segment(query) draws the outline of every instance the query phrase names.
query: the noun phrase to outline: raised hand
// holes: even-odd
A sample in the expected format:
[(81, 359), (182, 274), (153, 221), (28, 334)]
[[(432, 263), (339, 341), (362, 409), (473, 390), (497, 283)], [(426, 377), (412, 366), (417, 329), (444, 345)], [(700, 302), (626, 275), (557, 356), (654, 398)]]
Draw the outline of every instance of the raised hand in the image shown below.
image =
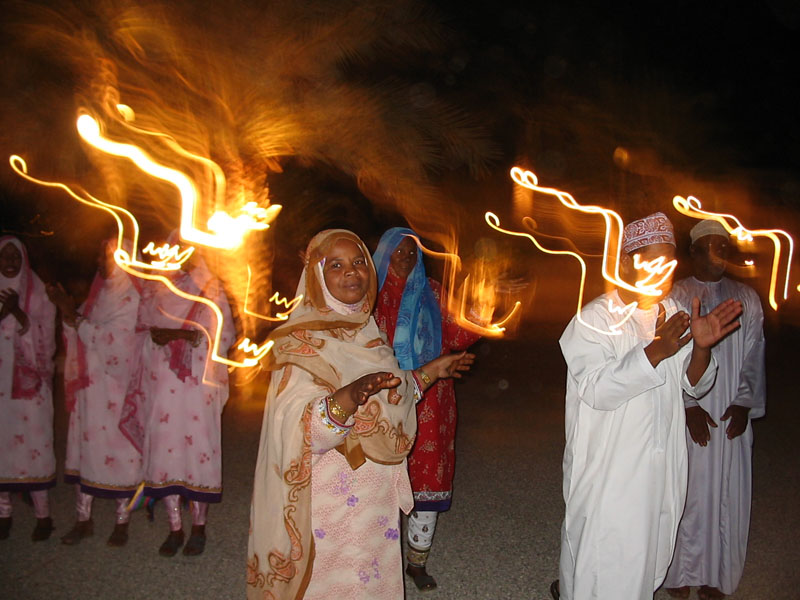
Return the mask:
[(692, 302), (691, 333), (695, 346), (702, 348), (710, 348), (740, 325), (737, 319), (742, 312), (742, 306), (741, 302), (730, 299), (722, 302), (707, 315), (700, 317), (700, 300), (696, 296)]
[(686, 422), (691, 437), (694, 442), (701, 446), (707, 446), (710, 439), (710, 433), (709, 426), (716, 428), (717, 425), (708, 413), (700, 406), (686, 407)]
[(368, 398), (384, 389), (388, 389), (398, 387), (401, 382), (400, 378), (396, 377), (391, 373), (387, 372), (378, 372), (366, 375), (356, 380), (347, 386), (352, 401), (358, 406), (364, 404)]
[(654, 339), (645, 349), (645, 354), (653, 367), (657, 366), (661, 361), (675, 354), (692, 339), (692, 334), (683, 335), (690, 323), (689, 316), (683, 311), (679, 311), (666, 321), (664, 305), (659, 304)]
[(721, 417), (721, 421), (731, 420), (726, 429), (726, 435), (728, 439), (733, 439), (743, 433), (747, 426), (749, 418), (749, 412), (750, 408), (738, 405), (730, 404)]
[(17, 292), (9, 288), (0, 292), (0, 301), (3, 305), (0, 308), (0, 321), (11, 314), (15, 317), (20, 325), (19, 334), (24, 334), (29, 328), (30, 323), (27, 315), (19, 306), (19, 297)]
[(462, 378), (461, 372), (469, 370), (474, 362), (475, 355), (467, 352), (461, 352), (459, 353), (446, 354), (437, 358), (422, 366), (421, 368), (428, 377), (433, 380), (451, 377), (456, 378)]

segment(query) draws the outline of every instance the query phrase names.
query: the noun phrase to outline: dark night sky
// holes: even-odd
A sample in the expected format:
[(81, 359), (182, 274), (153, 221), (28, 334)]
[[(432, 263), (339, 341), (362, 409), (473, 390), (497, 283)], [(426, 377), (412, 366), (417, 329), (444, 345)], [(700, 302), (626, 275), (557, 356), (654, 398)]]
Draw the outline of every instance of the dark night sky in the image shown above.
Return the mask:
[[(520, 155), (529, 158), (552, 185), (580, 193), (594, 186), (613, 196), (613, 150), (616, 144), (651, 147), (664, 163), (693, 177), (730, 178), (745, 172), (749, 184), (763, 191), (763, 203), (796, 207), (800, 196), (800, 121), (798, 117), (798, 71), (793, 61), (799, 46), (800, 12), (795, 3), (779, 0), (732, 3), (676, 1), (668, 3), (529, 2), (460, 2), (440, 0), (433, 3), (453, 39), (443, 54), (390, 60), (392, 70), (453, 101), (484, 120), (500, 151), (487, 183), (475, 182), (474, 187), (506, 185), (497, 202), (508, 202), (508, 168)], [(31, 218), (30, 205), (21, 206), (6, 190), (2, 212), (4, 223)], [(4, 43), (3, 52), (17, 51)], [(377, 73), (387, 64), (378, 62)], [(368, 67), (360, 76), (370, 76)]]
[(472, 83), (477, 86), (488, 73), (501, 77), (509, 72), (510, 62), (527, 76), (523, 91), (534, 103), (562, 89), (602, 102), (602, 89), (610, 85), (629, 86), (658, 83), (680, 95), (698, 97), (692, 117), (714, 123), (714, 144), (733, 147), (747, 166), (797, 170), (799, 156), (798, 75), (794, 59), (799, 51), (800, 8), (789, 2), (740, 2), (599, 3), (566, 1), (554, 3), (472, 3), (459, 10), (460, 2), (439, 2), (444, 10), (456, 15), (451, 25), (464, 33), (475, 63)]

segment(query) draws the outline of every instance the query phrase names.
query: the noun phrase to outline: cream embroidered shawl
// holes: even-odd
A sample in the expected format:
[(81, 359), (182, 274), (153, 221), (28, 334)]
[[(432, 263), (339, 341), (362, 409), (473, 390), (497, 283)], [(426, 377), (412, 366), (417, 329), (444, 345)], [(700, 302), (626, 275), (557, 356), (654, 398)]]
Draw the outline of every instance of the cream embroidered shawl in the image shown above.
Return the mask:
[[(313, 565), (314, 545), (311, 533), (311, 476), (310, 419), (319, 417), (310, 410), (316, 400), (368, 373), (385, 371), (393, 373), (404, 381), (398, 388), (374, 395), (357, 411), (353, 428), (338, 450), (344, 454), (354, 470), (367, 460), (382, 464), (398, 464), (404, 460), (411, 448), (416, 431), (416, 417), (411, 374), (400, 370), (391, 347), (387, 345), (370, 314), (376, 297), (376, 280), (369, 253), (361, 240), (346, 229), (320, 232), (310, 243), (306, 255), (306, 266), (296, 292), (304, 294), (304, 300), (285, 325), (277, 328), (271, 337), (275, 342), (266, 368), (274, 371), (267, 398), (257, 462), (251, 511), (247, 569), (248, 599), (277, 600), (302, 598), (310, 578)], [(315, 266), (336, 241), (342, 239), (351, 240), (359, 246), (370, 265), (370, 285), (361, 310), (349, 315), (341, 315), (326, 306)], [(291, 370), (297, 368), (307, 371), (319, 386), (319, 395), (314, 398), (286, 387)]]

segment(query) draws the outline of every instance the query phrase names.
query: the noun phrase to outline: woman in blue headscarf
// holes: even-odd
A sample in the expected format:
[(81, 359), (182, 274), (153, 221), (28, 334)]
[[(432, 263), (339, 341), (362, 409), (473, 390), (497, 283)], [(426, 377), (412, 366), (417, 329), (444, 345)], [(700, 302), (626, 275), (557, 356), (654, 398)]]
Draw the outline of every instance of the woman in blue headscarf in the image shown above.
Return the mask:
[[(392, 345), (401, 369), (416, 369), (442, 354), (463, 350), (477, 340), (478, 336), (459, 327), (454, 319), (442, 309), (441, 284), (427, 277), (418, 248), (416, 232), (406, 228), (393, 228), (384, 233), (374, 254), (373, 260), (377, 271), (379, 292), (374, 312), (375, 320)], [(450, 509), (455, 457), (456, 404), (453, 381), (445, 378), (430, 387), (417, 407), (418, 430), (416, 443), (408, 459), (409, 470), (415, 504), (409, 519), (408, 534), (408, 566), (406, 570), (421, 591), (436, 588), (436, 581), (425, 571), (438, 513)]]

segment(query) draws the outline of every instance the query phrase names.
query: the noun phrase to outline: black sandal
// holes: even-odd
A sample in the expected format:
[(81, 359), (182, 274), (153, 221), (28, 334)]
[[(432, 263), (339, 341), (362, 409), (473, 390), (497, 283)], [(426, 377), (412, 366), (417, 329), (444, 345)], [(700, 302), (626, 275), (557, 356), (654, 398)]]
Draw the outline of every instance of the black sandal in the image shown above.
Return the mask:
[(0, 518), (0, 540), (8, 539), (12, 524), (12, 517), (6, 517), (4, 518)]
[(433, 577), (427, 573), (425, 566), (413, 565), (409, 563), (406, 569), (406, 574), (410, 576), (418, 590), (424, 592), (436, 589), (437, 583)]
[(184, 542), (184, 534), (182, 530), (178, 530), (176, 531), (171, 531), (166, 539), (159, 549), (159, 555), (167, 557), (171, 557), (175, 555)]
[(76, 545), (83, 539), (93, 535), (93, 522), (91, 518), (89, 520), (83, 521), (77, 521), (68, 533), (61, 537), (61, 542), (66, 545)]
[(183, 554), (189, 556), (196, 556), (203, 553), (206, 541), (205, 526), (192, 526), (191, 534), (187, 543), (183, 550)]
[(48, 540), (54, 528), (51, 517), (45, 518), (37, 518), (37, 523), (32, 533), (31, 539), (35, 542)]
[(111, 547), (122, 547), (128, 542), (128, 523), (117, 523), (107, 541), (107, 545)]
[(554, 600), (560, 600), (560, 589), (559, 580), (557, 579), (552, 582), (549, 588), (550, 593), (553, 599)]

